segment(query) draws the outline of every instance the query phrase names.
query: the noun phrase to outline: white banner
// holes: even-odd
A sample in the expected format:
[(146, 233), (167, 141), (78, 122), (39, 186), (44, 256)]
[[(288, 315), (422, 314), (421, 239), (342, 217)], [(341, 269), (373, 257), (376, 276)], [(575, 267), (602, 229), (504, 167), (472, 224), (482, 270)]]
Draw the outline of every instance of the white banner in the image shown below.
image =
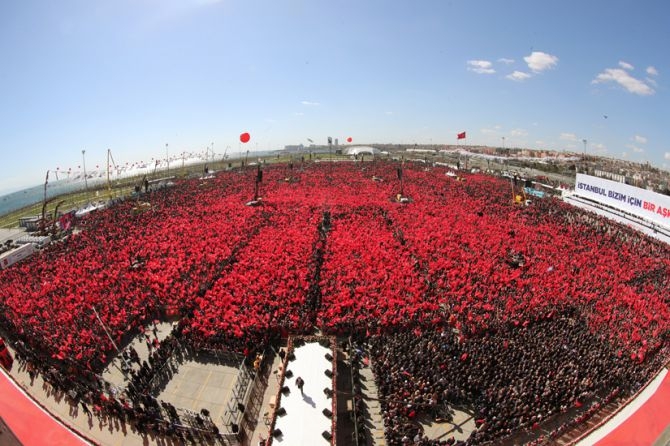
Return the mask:
[(617, 182), (578, 173), (576, 177), (575, 195), (613, 207), (666, 227), (670, 229), (670, 196), (663, 195), (658, 193)]

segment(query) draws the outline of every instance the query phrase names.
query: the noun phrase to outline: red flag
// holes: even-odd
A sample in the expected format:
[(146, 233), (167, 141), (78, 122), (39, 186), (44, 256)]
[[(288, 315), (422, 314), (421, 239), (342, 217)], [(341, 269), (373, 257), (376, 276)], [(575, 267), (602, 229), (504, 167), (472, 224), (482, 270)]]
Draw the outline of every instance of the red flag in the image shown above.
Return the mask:
[(457, 138), (458, 140), (463, 139), (467, 138), (466, 137), (466, 132), (462, 132), (457, 134)]

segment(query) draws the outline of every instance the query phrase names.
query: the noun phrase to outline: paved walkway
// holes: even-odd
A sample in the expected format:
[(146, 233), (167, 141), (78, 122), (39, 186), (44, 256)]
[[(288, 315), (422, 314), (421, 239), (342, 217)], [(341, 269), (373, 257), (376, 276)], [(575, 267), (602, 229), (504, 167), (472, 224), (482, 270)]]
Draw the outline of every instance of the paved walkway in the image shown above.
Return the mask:
[(384, 424), (381, 406), (379, 400), (378, 388), (375, 383), (374, 376), (371, 365), (360, 368), (360, 375), (362, 383), (361, 387), (363, 391), (363, 399), (367, 409), (367, 420), (370, 424), (368, 426), (369, 439), (368, 444), (371, 446), (386, 446), (386, 441), (384, 431)]
[(280, 369), (281, 361), (278, 355), (275, 355), (269, 374), (265, 382), (266, 388), (265, 388), (262, 402), (258, 416), (258, 422), (255, 429), (250, 436), (250, 441), (249, 445), (254, 446), (258, 445), (261, 440), (266, 440), (270, 434), (271, 421), (275, 410), (274, 403), (279, 390), (279, 385), (282, 373)]

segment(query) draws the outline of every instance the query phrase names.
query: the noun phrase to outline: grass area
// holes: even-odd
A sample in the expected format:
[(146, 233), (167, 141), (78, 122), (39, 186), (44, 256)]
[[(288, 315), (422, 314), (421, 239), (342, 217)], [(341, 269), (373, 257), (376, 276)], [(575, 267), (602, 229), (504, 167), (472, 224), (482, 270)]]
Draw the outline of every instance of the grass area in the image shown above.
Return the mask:
[[(74, 208), (78, 208), (92, 202), (101, 201), (105, 201), (111, 198), (116, 198), (128, 195), (132, 192), (133, 187), (129, 185), (122, 185), (109, 190), (106, 188), (99, 188), (71, 193), (52, 198), (47, 198), (50, 200), (47, 204), (45, 212), (45, 216), (52, 216), (57, 206), (60, 211), (66, 211)], [(43, 204), (44, 203), (40, 202), (9, 213), (0, 217), (0, 228), (8, 228), (17, 227), (20, 218), (34, 216), (41, 216)]]

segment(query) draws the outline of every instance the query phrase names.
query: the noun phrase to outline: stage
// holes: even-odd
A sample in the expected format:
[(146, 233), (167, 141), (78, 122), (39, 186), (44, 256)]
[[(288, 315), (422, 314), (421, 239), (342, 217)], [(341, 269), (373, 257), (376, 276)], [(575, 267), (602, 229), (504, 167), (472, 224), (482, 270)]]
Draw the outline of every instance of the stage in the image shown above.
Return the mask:
[[(317, 343), (309, 343), (294, 349), (295, 359), (287, 363), (287, 372), (292, 371), (292, 376), (285, 379), (284, 384), (290, 389), (290, 393), (282, 395), (279, 407), (285, 410), (286, 414), (277, 416), (275, 428), (281, 430), (282, 434), (274, 437), (273, 444), (292, 446), (309, 445), (309, 446), (328, 445), (331, 443), (321, 434), (325, 431), (332, 435), (332, 419), (323, 414), (324, 409), (332, 410), (332, 399), (326, 396), (324, 392), (325, 387), (332, 390), (332, 379), (325, 374), (326, 370), (332, 371), (332, 362), (325, 357), (326, 354), (332, 354), (331, 350)], [(300, 376), (304, 381), (303, 393), (296, 385), (296, 380)]]

